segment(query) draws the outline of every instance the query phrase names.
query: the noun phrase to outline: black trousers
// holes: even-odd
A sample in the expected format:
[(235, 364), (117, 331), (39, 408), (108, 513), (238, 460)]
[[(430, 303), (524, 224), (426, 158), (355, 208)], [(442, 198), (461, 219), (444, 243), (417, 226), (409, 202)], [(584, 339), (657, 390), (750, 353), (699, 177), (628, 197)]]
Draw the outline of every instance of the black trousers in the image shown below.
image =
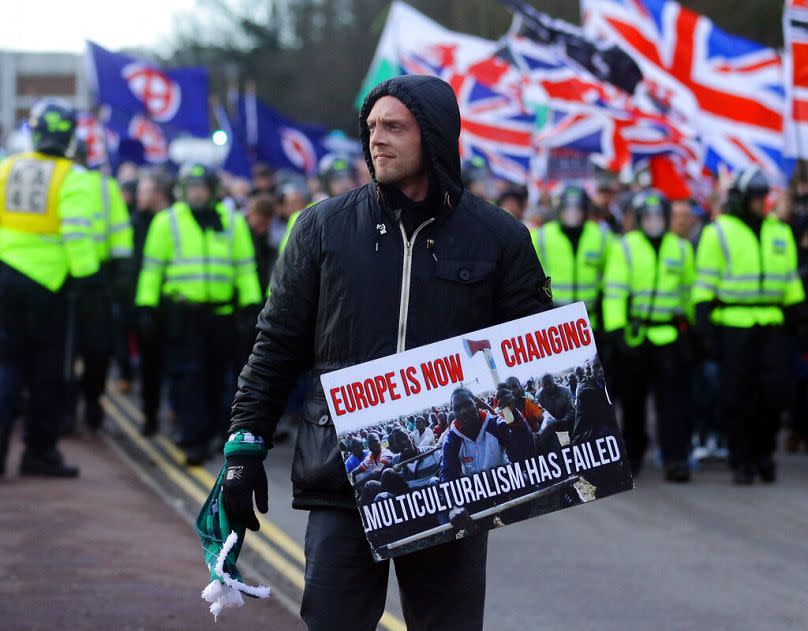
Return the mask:
[(777, 433), (782, 412), (790, 403), (792, 381), (789, 372), (786, 336), (780, 326), (744, 328), (724, 327), (718, 330), (721, 371), (720, 412), (721, 423), (727, 434), (731, 467), (736, 468), (753, 467), (771, 458), (775, 450)]
[[(63, 293), (50, 291), (9, 266), (0, 263), (0, 432), (8, 432), (17, 414), (24, 413), (26, 421), (24, 441), (28, 451), (43, 453), (55, 447), (60, 431), (65, 408), (66, 378), (65, 356), (67, 333), (67, 301)], [(27, 407), (22, 407), (22, 392), (28, 392)]]
[[(374, 631), (384, 611), (390, 562), (374, 562), (357, 511), (317, 509), (310, 512), (305, 542), (306, 565), (305, 586), (300, 615), (310, 631)], [(488, 531), (480, 534), (393, 559), (407, 629), (413, 631), (479, 631), (483, 629)]]
[(623, 435), (630, 462), (634, 471), (639, 471), (648, 445), (646, 405), (649, 394), (653, 394), (656, 408), (657, 432), (663, 463), (667, 465), (686, 462), (689, 456), (691, 429), (690, 414), (688, 408), (689, 377), (679, 342), (658, 347), (646, 341), (638, 347), (630, 350), (623, 356), (620, 368), (621, 398), (623, 413)]
[(229, 417), (228, 411), (235, 393), (235, 385), (232, 366), (234, 345), (236, 340), (234, 320), (232, 316), (215, 315), (205, 307), (189, 306), (175, 304), (164, 307), (166, 341), (166, 366), (170, 382), (171, 396), (181, 431), (181, 444), (188, 446), (205, 444), (215, 436), (224, 435)]
[(161, 398), (162, 382), (164, 371), (165, 352), (162, 332), (154, 332), (150, 337), (139, 332), (138, 339), (138, 346), (140, 358), (140, 364), (139, 368), (142, 408), (147, 422), (157, 423)]
[(107, 375), (114, 348), (115, 327), (113, 318), (112, 301), (107, 288), (80, 296), (77, 308), (78, 351), (83, 360), (84, 370), (81, 380), (80, 389), (86, 403), (96, 405), (105, 388)]
[(130, 338), (135, 332), (135, 323), (134, 308), (130, 298), (118, 296), (113, 298), (112, 310), (113, 314), (114, 340), (114, 356), (121, 380), (132, 381), (134, 377), (134, 371), (130, 351)]

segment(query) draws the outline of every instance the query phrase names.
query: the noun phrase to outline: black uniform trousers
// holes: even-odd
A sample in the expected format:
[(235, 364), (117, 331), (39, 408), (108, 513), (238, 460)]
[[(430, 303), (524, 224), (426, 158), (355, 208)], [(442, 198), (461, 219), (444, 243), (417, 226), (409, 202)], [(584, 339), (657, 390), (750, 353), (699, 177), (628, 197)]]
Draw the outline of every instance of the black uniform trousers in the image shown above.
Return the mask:
[(623, 437), (633, 472), (639, 472), (648, 445), (646, 405), (649, 394), (654, 396), (657, 425), (657, 436), (664, 465), (687, 463), (689, 454), (691, 430), (688, 395), (689, 380), (682, 352), (680, 341), (658, 347), (646, 341), (639, 346), (626, 351), (622, 357), (619, 380), (621, 385), (620, 397), (623, 413)]
[(78, 318), (77, 322), (79, 347), (78, 351), (83, 361), (84, 368), (80, 385), (80, 390), (86, 406), (98, 406), (99, 399), (105, 388), (107, 375), (115, 343), (115, 328), (111, 295), (105, 281), (105, 286), (82, 297), (77, 309)]
[(207, 444), (214, 436), (224, 436), (229, 418), (229, 408), (235, 394), (235, 384), (232, 366), (236, 335), (233, 315), (216, 315), (212, 306), (169, 303), (162, 309), (165, 321), (166, 347), (166, 365), (171, 391), (170, 395), (179, 423), (181, 435), (180, 443), (184, 446), (195, 446)]
[(771, 459), (776, 447), (776, 437), (782, 413), (790, 403), (792, 382), (789, 372), (788, 356), (785, 333), (780, 326), (758, 326), (749, 328), (721, 327), (717, 329), (719, 341), (721, 388), (719, 398), (721, 424), (727, 435), (730, 454), (730, 464), (733, 469), (755, 467)]
[[(67, 301), (64, 292), (52, 292), (8, 265), (0, 263), (0, 433), (7, 433), (17, 415), (24, 414), (26, 422), (24, 440), (27, 450), (40, 455), (56, 447), (64, 412), (66, 375)], [(23, 407), (23, 392), (27, 393), (27, 404)]]
[(143, 331), (138, 331), (138, 347), (140, 359), (139, 373), (140, 377), (140, 387), (143, 413), (147, 423), (153, 424), (157, 428), (164, 369), (164, 358), (165, 352), (163, 334), (163, 330), (151, 331), (148, 335)]
[[(385, 609), (389, 568), (389, 561), (374, 562), (357, 511), (316, 509), (310, 512), (305, 541), (306, 566), (304, 591), (300, 615), (310, 631), (374, 631)], [(413, 631), (479, 631), (483, 629), (488, 531), (479, 534), (402, 556), (393, 560), (399, 585), (401, 602), (407, 628)]]

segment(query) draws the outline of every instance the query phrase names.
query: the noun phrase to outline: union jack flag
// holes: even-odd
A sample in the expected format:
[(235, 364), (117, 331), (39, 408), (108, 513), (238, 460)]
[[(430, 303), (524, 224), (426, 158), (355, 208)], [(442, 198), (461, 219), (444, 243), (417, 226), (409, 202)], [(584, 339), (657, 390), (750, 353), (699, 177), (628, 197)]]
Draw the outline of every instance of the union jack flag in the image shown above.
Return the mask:
[[(452, 46), (434, 46), (419, 54), (403, 54), (400, 60), (403, 71), (408, 74), (427, 74), (440, 77), (451, 85), (457, 97), (461, 116), (460, 154), (463, 160), (479, 157), (483, 158), (495, 174), (510, 181), (524, 183), (529, 175), (531, 158), (533, 154), (533, 135), (535, 128), (535, 114), (524, 109), (517, 93), (497, 90), (480, 82), (475, 74), (459, 71), (455, 62)], [(478, 66), (477, 73), (483, 72), (484, 66)]]
[(756, 163), (778, 182), (784, 182), (794, 164), (783, 158), (783, 112), (785, 107), (782, 61), (775, 51), (721, 30), (705, 17), (684, 8), (671, 0), (581, 0), (585, 31), (591, 36), (603, 38), (620, 46), (638, 61), (651, 91), (666, 93), (671, 107), (695, 129), (704, 147), (704, 165), (716, 175), (723, 165), (733, 170)]
[[(660, 155), (672, 155), (692, 172), (700, 171), (701, 153), (694, 131), (660, 108), (658, 99), (633, 96), (595, 77), (583, 69), (571, 63), (552, 48), (519, 35), (508, 38), (506, 46), (497, 55), (517, 71), (523, 103), (545, 103), (553, 112), (535, 140), (535, 146), (540, 149), (563, 147), (592, 154), (598, 165), (617, 172), (637, 161)], [(503, 70), (496, 78), (499, 91), (513, 90), (514, 78)]]

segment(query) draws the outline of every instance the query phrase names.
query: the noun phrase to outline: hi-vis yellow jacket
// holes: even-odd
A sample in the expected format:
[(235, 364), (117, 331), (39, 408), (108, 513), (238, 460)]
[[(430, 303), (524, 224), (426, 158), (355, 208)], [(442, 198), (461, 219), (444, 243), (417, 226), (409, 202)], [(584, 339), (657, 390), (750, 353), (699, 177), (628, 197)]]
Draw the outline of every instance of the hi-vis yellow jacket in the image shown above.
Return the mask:
[(92, 236), (91, 214), (88, 209), (88, 199), (93, 195), (80, 171), (68, 160), (34, 152), (9, 157), (0, 164), (0, 260), (53, 292), (60, 290), (68, 276), (79, 277), (91, 276), (99, 270), (99, 263)]

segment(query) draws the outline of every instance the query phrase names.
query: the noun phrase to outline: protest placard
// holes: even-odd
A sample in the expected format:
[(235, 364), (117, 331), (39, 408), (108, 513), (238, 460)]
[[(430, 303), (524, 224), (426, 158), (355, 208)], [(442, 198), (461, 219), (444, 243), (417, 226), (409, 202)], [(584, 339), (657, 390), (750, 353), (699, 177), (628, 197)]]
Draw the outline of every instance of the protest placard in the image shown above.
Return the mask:
[[(585, 306), (577, 303), (322, 375), (321, 380), (343, 453), (345, 465), (374, 558), (380, 560), (632, 489), (633, 482)], [(499, 396), (512, 406), (501, 406), (497, 394), (499, 383), (508, 390)]]

